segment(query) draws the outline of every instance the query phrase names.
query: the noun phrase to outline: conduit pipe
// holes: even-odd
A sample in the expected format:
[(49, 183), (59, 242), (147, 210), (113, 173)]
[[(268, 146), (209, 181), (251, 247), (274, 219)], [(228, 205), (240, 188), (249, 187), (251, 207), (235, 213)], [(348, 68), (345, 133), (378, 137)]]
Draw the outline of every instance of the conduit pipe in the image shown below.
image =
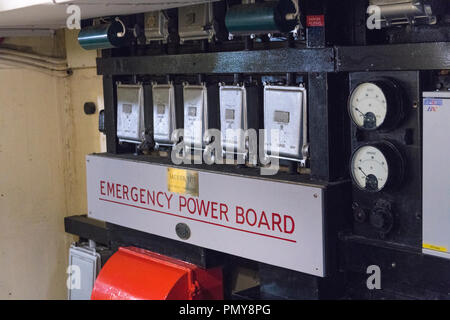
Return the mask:
[(65, 59), (56, 58), (29, 53), (11, 49), (4, 48), (0, 48), (0, 62), (3, 64), (15, 67), (19, 67), (44, 73), (51, 76), (62, 77), (66, 77), (71, 75), (71, 71), (68, 67)]

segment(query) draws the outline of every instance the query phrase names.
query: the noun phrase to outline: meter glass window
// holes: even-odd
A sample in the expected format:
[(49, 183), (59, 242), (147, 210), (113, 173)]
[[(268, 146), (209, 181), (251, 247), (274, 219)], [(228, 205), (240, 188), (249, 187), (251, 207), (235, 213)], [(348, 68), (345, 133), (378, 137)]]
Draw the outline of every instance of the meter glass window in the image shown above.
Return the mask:
[(192, 117), (196, 117), (197, 115), (197, 108), (195, 107), (189, 107), (188, 114), (188, 115)]
[(385, 156), (381, 150), (373, 146), (363, 146), (354, 153), (351, 164), (352, 176), (355, 183), (360, 189), (375, 192), (382, 190), (385, 186), (387, 182), (389, 174), (389, 166)]
[(131, 114), (132, 112), (132, 104), (123, 104), (122, 109), (124, 113)]
[(274, 114), (274, 121), (280, 123), (289, 123), (289, 120), (290, 116), (289, 112), (277, 111), (275, 111)]
[(387, 100), (385, 94), (381, 88), (376, 84), (367, 82), (359, 85), (355, 88), (350, 98), (349, 105), (349, 110), (353, 123), (360, 128), (368, 130), (379, 128), (384, 122), (387, 115)]
[(161, 115), (165, 114), (165, 105), (158, 105), (157, 108), (157, 114)]
[(225, 119), (228, 120), (234, 120), (235, 118), (235, 110), (231, 109), (226, 109), (225, 112)]

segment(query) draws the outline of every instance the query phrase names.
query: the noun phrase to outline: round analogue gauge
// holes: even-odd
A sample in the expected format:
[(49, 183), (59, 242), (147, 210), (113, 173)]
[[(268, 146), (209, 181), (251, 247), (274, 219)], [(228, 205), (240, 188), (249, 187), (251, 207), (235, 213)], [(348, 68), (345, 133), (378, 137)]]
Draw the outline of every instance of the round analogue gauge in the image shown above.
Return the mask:
[(403, 116), (403, 100), (402, 89), (394, 82), (390, 80), (382, 80), (378, 81), (361, 83), (355, 87), (349, 99), (348, 108), (350, 116), (354, 124), (359, 128), (365, 130), (390, 129), (397, 125)]
[(404, 174), (404, 162), (400, 152), (398, 150), (392, 143), (386, 141), (375, 144), (367, 144), (360, 147), (354, 152), (351, 161), (351, 175), (354, 183), (359, 189), (370, 192), (379, 192), (389, 185), (390, 186), (396, 185), (400, 183)]

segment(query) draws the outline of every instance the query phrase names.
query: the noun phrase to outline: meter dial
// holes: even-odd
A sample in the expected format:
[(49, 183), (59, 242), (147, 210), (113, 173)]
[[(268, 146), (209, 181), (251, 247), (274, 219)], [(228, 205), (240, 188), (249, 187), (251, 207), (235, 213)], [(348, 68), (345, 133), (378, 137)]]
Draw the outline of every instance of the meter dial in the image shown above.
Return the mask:
[(353, 123), (359, 128), (365, 130), (390, 129), (397, 125), (403, 116), (403, 97), (402, 90), (397, 84), (390, 80), (382, 80), (378, 81), (360, 83), (353, 91), (349, 99), (348, 106), (348, 110)]
[(351, 161), (351, 175), (354, 183), (360, 190), (371, 192), (378, 192), (389, 186), (398, 185), (403, 178), (404, 172), (404, 162), (401, 154), (395, 146), (389, 142), (385, 141), (380, 143), (363, 145), (354, 152)]

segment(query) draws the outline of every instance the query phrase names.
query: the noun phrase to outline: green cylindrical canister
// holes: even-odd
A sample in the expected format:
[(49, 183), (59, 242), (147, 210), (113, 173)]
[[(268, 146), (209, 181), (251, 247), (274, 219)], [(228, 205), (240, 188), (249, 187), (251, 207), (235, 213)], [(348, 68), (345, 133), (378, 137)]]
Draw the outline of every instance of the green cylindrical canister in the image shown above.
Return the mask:
[(227, 28), (230, 33), (252, 32), (265, 31), (274, 31), (278, 30), (275, 19), (277, 2), (273, 3), (253, 4), (238, 5), (231, 7), (227, 12), (225, 21)]
[(274, 32), (274, 31), (287, 32), (291, 31), (296, 25), (296, 21), (288, 21), (286, 18), (286, 13), (291, 12), (295, 12), (295, 8), (292, 7), (291, 1), (271, 1), (271, 2), (248, 4), (238, 5), (230, 7), (227, 12), (225, 21), (228, 31), (233, 34), (245, 33), (247, 34), (251, 33)]
[(120, 47), (126, 44), (128, 39), (126, 30), (124, 30), (124, 26), (121, 22), (117, 20), (111, 23), (92, 26), (86, 27), (81, 30), (78, 36), (78, 40), (81, 46), (86, 50), (104, 49)]

